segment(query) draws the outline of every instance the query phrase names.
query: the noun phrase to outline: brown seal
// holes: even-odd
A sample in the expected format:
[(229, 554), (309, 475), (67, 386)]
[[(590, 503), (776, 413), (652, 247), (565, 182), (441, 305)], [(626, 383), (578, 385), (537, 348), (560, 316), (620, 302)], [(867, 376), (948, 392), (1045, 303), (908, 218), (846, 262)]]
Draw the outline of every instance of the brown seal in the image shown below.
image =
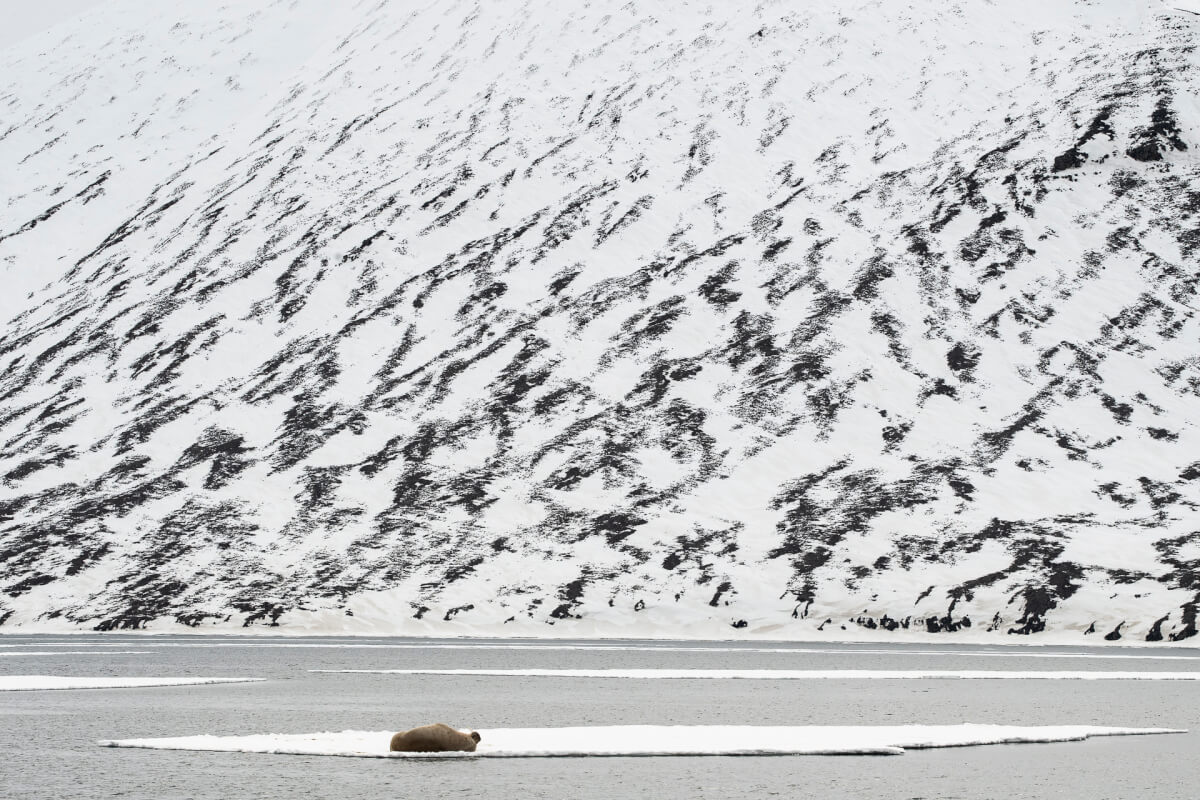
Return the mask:
[(390, 744), (390, 752), (436, 752), (459, 751), (473, 752), (481, 738), (478, 732), (472, 731), (468, 734), (441, 723), (436, 723), (393, 734)]

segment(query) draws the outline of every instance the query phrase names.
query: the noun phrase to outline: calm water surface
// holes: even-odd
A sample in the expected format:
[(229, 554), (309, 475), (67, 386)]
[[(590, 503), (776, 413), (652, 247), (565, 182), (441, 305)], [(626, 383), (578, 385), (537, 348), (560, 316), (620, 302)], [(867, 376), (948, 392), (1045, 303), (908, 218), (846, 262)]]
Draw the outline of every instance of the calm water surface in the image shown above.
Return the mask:
[[(852, 681), (638, 680), (309, 673), (310, 669), (513, 668), (927, 669), (1200, 671), (1200, 649), (989, 648), (976, 646), (836, 645), (621, 642), (632, 650), (597, 649), (582, 641), (576, 650), (485, 648), (506, 642), (475, 640), (466, 648), (437, 647), (435, 642), (399, 639), (254, 639), (108, 635), (68, 637), (0, 636), (0, 652), (59, 650), (88, 651), (87, 655), (0, 657), (0, 674), (264, 677), (265, 683), (113, 690), (0, 692), (0, 798), (196, 798), (446, 798), (485, 794), (490, 798), (724, 798), (755, 797), (835, 798), (1196, 798), (1200, 793), (1200, 683), (1155, 681), (905, 680)], [(1075, 743), (1008, 745), (909, 752), (904, 756), (489, 759), (443, 762), (98, 748), (96, 739), (214, 734), (297, 733), (344, 729), (395, 730), (433, 721), (474, 728), (626, 724), (1075, 724), (1189, 728), (1185, 735), (1105, 738)], [(1187, 656), (1187, 660), (1030, 657), (1070, 653)], [(297, 644), (390, 645), (386, 647), (301, 647)], [(754, 652), (761, 647), (783, 647), (783, 653)]]

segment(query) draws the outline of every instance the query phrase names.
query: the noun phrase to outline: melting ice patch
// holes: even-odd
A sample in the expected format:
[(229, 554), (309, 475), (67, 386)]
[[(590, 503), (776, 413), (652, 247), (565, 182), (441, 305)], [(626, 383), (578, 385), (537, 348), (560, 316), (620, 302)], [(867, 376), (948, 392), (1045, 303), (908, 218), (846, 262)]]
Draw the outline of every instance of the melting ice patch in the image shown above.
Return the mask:
[(940, 670), (834, 670), (718, 669), (376, 669), (372, 670), (309, 670), (315, 672), (484, 676), (649, 679), (741, 679), (774, 680), (835, 679), (843, 680), (882, 679), (1044, 679), (1069, 680), (1200, 680), (1200, 672), (1064, 671)]
[(0, 652), (0, 657), (37, 656), (85, 655), (123, 655), (127, 654), (131, 655), (135, 654), (139, 655), (148, 654), (150, 651), (105, 651), (101, 652), (93, 651), (11, 651), (9, 652)]
[(91, 677), (24, 675), (0, 676), (0, 691), (79, 689), (130, 688), (248, 682), (262, 681), (262, 678), (167, 677)]
[(858, 754), (899, 755), (907, 749), (918, 749), (1008, 743), (1077, 741), (1096, 736), (1183, 733), (1173, 729), (1082, 726), (1020, 726), (966, 724), (942, 726), (667, 726), (645, 725), (545, 728), (516, 728), (480, 730), (482, 739), (475, 753), (388, 753), (391, 731), (349, 731), (305, 734), (268, 734), (244, 736), (203, 735), (184, 737), (99, 741), (101, 746), (161, 749), (358, 757), (447, 758), (506, 757), (623, 756), (808, 755)]

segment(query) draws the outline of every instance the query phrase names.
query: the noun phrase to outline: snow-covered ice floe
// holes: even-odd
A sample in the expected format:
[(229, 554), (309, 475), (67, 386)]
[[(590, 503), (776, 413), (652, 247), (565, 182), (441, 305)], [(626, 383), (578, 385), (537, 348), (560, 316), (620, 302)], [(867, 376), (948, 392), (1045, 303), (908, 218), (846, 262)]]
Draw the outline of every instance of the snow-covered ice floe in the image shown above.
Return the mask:
[(616, 756), (838, 755), (843, 754), (897, 755), (913, 749), (995, 744), (1077, 741), (1096, 736), (1184, 733), (1174, 729), (1083, 726), (1022, 726), (963, 724), (940, 726), (676, 726), (643, 725), (547, 728), (516, 728), (480, 730), (482, 740), (474, 753), (389, 753), (388, 748), (392, 731), (349, 731), (305, 734), (269, 734), (242, 736), (203, 735), (172, 738), (101, 740), (98, 745), (114, 747), (356, 757), (443, 758), (513, 757)]
[(380, 669), (346, 670), (308, 670), (314, 672), (357, 673), (378, 674), (545, 677), (647, 679), (754, 679), (759, 680), (850, 679), (1023, 679), (1091, 680), (1200, 680), (1200, 672), (1132, 671), (1062, 671), (940, 670), (843, 670), (729, 669)]
[(88, 677), (25, 675), (0, 676), (0, 691), (79, 689), (130, 688), (250, 682), (264, 680), (260, 678), (173, 677)]
[(0, 657), (39, 656), (86, 655), (102, 655), (106, 656), (117, 655), (140, 655), (149, 654), (150, 651), (100, 651), (90, 650), (88, 651), (16, 651), (0, 652)]

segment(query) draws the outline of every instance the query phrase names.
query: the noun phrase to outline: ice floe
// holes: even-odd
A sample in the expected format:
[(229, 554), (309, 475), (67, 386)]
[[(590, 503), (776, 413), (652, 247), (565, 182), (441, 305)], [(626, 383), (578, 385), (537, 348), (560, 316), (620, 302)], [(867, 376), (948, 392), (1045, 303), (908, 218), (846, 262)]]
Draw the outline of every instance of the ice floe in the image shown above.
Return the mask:
[(202, 735), (170, 738), (100, 740), (102, 746), (160, 749), (357, 757), (440, 758), (603, 756), (681, 756), (872, 754), (899, 755), (906, 750), (991, 744), (1076, 741), (1098, 736), (1180, 733), (1185, 731), (1160, 728), (1130, 728), (1075, 725), (1051, 726), (1018, 726), (974, 724), (936, 726), (916, 725), (888, 726), (674, 726), (640, 725), (548, 728), (502, 728), (480, 731), (482, 739), (475, 753), (388, 753), (391, 731), (347, 731), (304, 734), (268, 734), (241, 736)]
[(259, 678), (171, 677), (89, 677), (26, 675), (0, 675), (0, 691), (45, 690), (76, 689), (131, 688), (228, 683), (254, 682), (264, 680)]
[(0, 657), (37, 656), (85, 655), (144, 655), (149, 653), (149, 651), (98, 651), (94, 650), (82, 651), (63, 651), (16, 651), (0, 652)]
[(308, 671), (313, 672), (426, 675), (651, 679), (730, 679), (785, 680), (826, 679), (834, 680), (893, 679), (1043, 679), (1066, 680), (1165, 680), (1190, 681), (1200, 680), (1200, 672), (1135, 671), (1098, 671), (988, 670), (844, 670), (724, 669), (357, 669)]

